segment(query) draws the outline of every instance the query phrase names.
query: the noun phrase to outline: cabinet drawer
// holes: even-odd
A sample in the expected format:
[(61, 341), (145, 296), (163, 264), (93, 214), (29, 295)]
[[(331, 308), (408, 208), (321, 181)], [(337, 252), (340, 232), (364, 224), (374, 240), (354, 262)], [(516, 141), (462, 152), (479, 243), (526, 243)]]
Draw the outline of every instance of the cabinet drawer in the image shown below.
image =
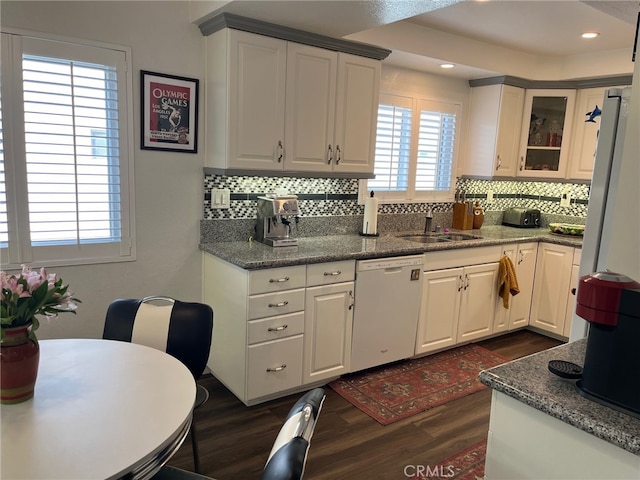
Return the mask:
[(303, 335), (297, 336), (256, 345), (248, 347), (247, 395), (249, 400), (300, 386), (302, 382), (303, 344)]
[(248, 325), (248, 342), (250, 345), (262, 342), (274, 340), (304, 333), (304, 312), (297, 312), (290, 314), (250, 321)]
[(305, 294), (304, 288), (294, 290), (258, 295), (253, 295), (249, 297), (249, 320), (285, 314), (304, 310)]
[(270, 269), (251, 271), (249, 275), (249, 293), (250, 295), (288, 290), (305, 286), (306, 274), (306, 266), (301, 265), (299, 266), (294, 266)]
[(307, 286), (317, 286), (329, 284), (353, 281), (355, 277), (355, 261), (351, 260), (343, 261), (308, 265), (306, 274), (307, 276)]
[(428, 271), (482, 264), (486, 263), (497, 262), (501, 258), (502, 248), (499, 244), (495, 246), (477, 247), (450, 250), (427, 252), (424, 254), (425, 262), (424, 270)]

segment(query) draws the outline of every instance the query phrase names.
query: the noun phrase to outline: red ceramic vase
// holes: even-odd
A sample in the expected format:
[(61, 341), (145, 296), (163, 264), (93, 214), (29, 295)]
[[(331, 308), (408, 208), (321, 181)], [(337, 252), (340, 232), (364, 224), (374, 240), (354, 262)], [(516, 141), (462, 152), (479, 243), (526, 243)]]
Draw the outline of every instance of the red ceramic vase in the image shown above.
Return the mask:
[(39, 362), (39, 345), (28, 337), (31, 324), (25, 326), (4, 328), (4, 337), (0, 343), (0, 385), (1, 389), (0, 396), (0, 403), (5, 404), (21, 403), (33, 397)]

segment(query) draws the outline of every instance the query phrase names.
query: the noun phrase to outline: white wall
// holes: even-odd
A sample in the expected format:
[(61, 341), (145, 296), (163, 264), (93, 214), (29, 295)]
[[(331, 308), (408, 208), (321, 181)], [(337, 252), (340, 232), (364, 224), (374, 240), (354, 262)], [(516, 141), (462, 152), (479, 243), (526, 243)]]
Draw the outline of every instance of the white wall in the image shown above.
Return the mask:
[[(82, 301), (76, 316), (65, 314), (49, 324), (43, 322), (38, 334), (39, 338), (101, 337), (106, 309), (111, 300), (125, 297), (130, 298), (163, 293), (188, 301), (201, 300), (201, 255), (198, 248), (200, 220), (203, 208), (203, 157), (205, 136), (202, 110), (204, 103), (204, 39), (195, 25), (191, 24), (188, 2), (141, 2), (56, 2), (12, 2), (3, 0), (0, 9), (2, 27), (20, 28), (80, 39), (94, 40), (128, 46), (132, 49), (134, 120), (134, 148), (136, 207), (137, 261), (131, 262), (50, 269), (60, 275)], [(140, 150), (140, 106), (139, 86), (141, 69), (196, 78), (201, 80), (198, 154), (145, 151)]]

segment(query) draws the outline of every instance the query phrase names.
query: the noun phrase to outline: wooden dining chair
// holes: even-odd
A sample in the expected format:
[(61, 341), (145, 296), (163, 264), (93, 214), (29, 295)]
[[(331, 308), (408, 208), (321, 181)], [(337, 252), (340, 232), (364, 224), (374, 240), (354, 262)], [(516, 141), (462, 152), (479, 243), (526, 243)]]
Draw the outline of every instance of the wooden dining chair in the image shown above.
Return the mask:
[[(304, 394), (294, 405), (289, 412), (274, 442), (261, 476), (261, 480), (301, 480), (303, 477), (311, 439), (325, 398), (325, 391), (321, 388), (316, 388)], [(214, 480), (212, 478), (186, 471), (166, 464), (151, 480)]]
[[(115, 299), (108, 307), (103, 334), (103, 339), (131, 342), (144, 345), (164, 351), (182, 362), (191, 372), (196, 381), (200, 378), (206, 367), (209, 357), (213, 331), (214, 312), (210, 306), (202, 303), (185, 302), (162, 296), (154, 296), (141, 299)], [(195, 472), (200, 472), (200, 464), (195, 423), (194, 419), (190, 429)], [(197, 384), (194, 410), (203, 405), (209, 397), (209, 393), (204, 386)]]

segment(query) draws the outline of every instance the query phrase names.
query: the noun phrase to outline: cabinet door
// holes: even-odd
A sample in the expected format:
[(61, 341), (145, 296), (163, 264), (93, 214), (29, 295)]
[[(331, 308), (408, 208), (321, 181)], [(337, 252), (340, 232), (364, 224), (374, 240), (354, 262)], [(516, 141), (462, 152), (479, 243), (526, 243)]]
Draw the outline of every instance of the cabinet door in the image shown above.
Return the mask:
[(228, 100), (229, 138), (228, 168), (276, 170), (283, 170), (286, 63), (287, 41), (239, 31), (231, 30), (229, 44), (229, 96)]
[(464, 285), (462, 294), (457, 336), (457, 342), (464, 342), (484, 337), (492, 333), (493, 323), (495, 316), (496, 296), (499, 264), (497, 263), (485, 264), (464, 268)]
[(323, 286), (307, 288), (306, 292), (305, 313), (305, 335), (303, 377), (303, 383), (308, 383), (341, 375), (348, 372), (350, 365), (353, 316), (353, 300), (354, 282), (349, 282)]
[(455, 345), (460, 307), (460, 297), (464, 283), (462, 267), (450, 269), (424, 272), (422, 297), (417, 332), (415, 354), (419, 354), (437, 350)]
[(519, 166), (517, 174), (523, 176), (532, 176), (546, 178), (562, 178), (566, 175), (571, 130), (573, 121), (575, 98), (575, 90), (540, 90), (535, 89), (527, 91), (525, 98), (525, 107), (523, 116)]
[[(507, 324), (508, 331), (527, 326), (530, 320), (531, 302), (532, 297), (538, 245), (537, 243), (518, 244), (517, 248), (504, 248), (514, 265), (520, 293), (510, 298), (510, 308), (506, 310), (508, 319)], [(505, 310), (502, 306), (502, 299), (500, 298), (499, 308)]]
[(349, 173), (373, 173), (376, 129), (381, 65), (380, 61), (348, 54), (340, 53), (338, 57), (338, 76), (335, 133), (334, 137), (335, 147), (334, 171)]
[(287, 74), (285, 130), (285, 170), (327, 172), (332, 171), (335, 152), (335, 146), (333, 142), (336, 99), (337, 53), (322, 49), (289, 42), (287, 54)]
[(520, 142), (520, 127), (522, 120), (524, 105), (524, 89), (506, 85), (503, 85), (500, 106), (495, 159), (495, 165), (494, 176), (503, 176), (512, 177), (516, 175)]
[(579, 278), (579, 265), (573, 264), (571, 270), (570, 285), (570, 289), (567, 302), (567, 306), (565, 314), (564, 323), (562, 334), (565, 337), (569, 337), (574, 314), (576, 305), (576, 298), (575, 293), (578, 286)]
[(575, 116), (575, 127), (572, 134), (571, 157), (567, 178), (578, 179), (591, 180), (593, 172), (593, 167), (600, 124), (601, 116), (592, 116), (596, 107), (602, 110), (604, 97), (608, 87), (584, 89), (578, 91)]
[(531, 313), (530, 325), (534, 326), (546, 331), (561, 335), (563, 334), (564, 325), (571, 275), (574, 248), (565, 246), (540, 243), (538, 249)]

